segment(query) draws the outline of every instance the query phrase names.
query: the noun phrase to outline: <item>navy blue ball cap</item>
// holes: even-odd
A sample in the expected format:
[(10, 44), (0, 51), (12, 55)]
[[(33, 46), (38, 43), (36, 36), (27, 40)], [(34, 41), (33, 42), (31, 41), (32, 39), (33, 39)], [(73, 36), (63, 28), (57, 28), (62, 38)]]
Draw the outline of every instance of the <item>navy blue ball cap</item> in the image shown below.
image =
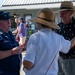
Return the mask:
[(8, 12), (0, 11), (0, 20), (7, 20), (11, 18), (10, 13)]

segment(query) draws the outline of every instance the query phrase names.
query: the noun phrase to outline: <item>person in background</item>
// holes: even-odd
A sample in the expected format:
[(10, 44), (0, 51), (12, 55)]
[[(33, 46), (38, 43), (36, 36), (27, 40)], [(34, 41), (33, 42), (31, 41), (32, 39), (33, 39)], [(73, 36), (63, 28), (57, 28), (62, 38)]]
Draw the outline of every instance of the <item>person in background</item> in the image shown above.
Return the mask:
[(0, 75), (20, 75), (20, 65), (22, 57), (21, 52), (22, 52), (22, 48), (20, 47), (18, 42), (16, 40), (14, 36), (10, 30), (11, 26), (11, 22), (10, 19), (11, 17), (9, 12), (0, 11)]
[[(15, 18), (15, 22), (18, 28), (19, 23), (18, 20), (18, 19), (19, 18)], [(13, 34), (17, 34), (18, 31), (17, 28), (12, 32)]]
[[(60, 10), (57, 10), (60, 12), (60, 16), (62, 20), (58, 25), (59, 25), (61, 29), (58, 31), (57, 32), (62, 35), (63, 35), (66, 40), (71, 40), (74, 36), (75, 38), (75, 17), (74, 19), (73, 15), (75, 11), (74, 7), (72, 2), (68, 1), (63, 1), (60, 6)], [(65, 74), (66, 75), (75, 75), (75, 46), (71, 48), (68, 53), (66, 53), (60, 52), (60, 56), (59, 61), (60, 62), (59, 65), (61, 66), (62, 70)], [(59, 68), (60, 68), (60, 67), (59, 66)], [(60, 73), (60, 70), (59, 71)]]
[(39, 29), (40, 26), (40, 31), (32, 34), (30, 37), (28, 41), (26, 50), (26, 54), (24, 58), (23, 63), (24, 69), (26, 73), (26, 75), (57, 75), (58, 71), (58, 63), (59, 51), (64, 52), (62, 53), (67, 53), (71, 47), (72, 48), (75, 44), (75, 39), (74, 37), (71, 41), (64, 39), (64, 37), (54, 32), (52, 29), (60, 29), (60, 27), (56, 24), (54, 22), (54, 14), (52, 10), (48, 8), (44, 8), (40, 10), (36, 18), (32, 19), (32, 21), (36, 22), (36, 23)]
[(19, 44), (23, 49), (24, 51), (25, 47), (26, 35), (26, 29), (24, 21), (23, 23), (23, 18), (19, 17), (18, 20), (19, 24), (17, 28), (17, 32), (18, 30), (16, 37), (16, 39), (18, 39)]

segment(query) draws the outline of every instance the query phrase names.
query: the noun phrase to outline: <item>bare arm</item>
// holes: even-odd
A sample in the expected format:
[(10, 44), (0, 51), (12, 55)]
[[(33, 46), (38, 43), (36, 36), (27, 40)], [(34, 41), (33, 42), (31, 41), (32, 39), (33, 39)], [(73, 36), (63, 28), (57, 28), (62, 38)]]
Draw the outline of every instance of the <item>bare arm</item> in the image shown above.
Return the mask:
[(71, 47), (70, 47), (71, 49), (74, 45), (75, 47), (75, 36), (71, 41)]
[(21, 28), (18, 32), (19, 35), (22, 31), (22, 30)]
[(18, 32), (17, 29), (12, 32), (14, 34), (16, 34)]
[(0, 59), (3, 59), (8, 57), (12, 55), (12, 54), (11, 50), (7, 50), (9, 51), (0, 51)]
[[(20, 54), (22, 52), (22, 48), (20, 47), (16, 47), (10, 50), (4, 51), (0, 51), (0, 59), (3, 59), (8, 57), (12, 55), (18, 54)], [(12, 53), (13, 51), (13, 54)]]
[(33, 63), (26, 60), (24, 60), (23, 63), (24, 68), (28, 69), (29, 70), (33, 68), (34, 64)]

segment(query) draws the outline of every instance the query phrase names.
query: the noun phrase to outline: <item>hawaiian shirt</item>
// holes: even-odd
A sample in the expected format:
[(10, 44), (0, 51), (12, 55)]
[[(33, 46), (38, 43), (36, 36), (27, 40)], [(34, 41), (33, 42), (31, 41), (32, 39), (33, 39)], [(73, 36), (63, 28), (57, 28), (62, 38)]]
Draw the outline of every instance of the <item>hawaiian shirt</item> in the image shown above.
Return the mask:
[[(74, 37), (75, 37), (75, 20), (72, 16), (72, 19), (70, 23), (69, 24), (65, 24), (62, 22), (61, 21), (58, 25), (60, 26), (61, 29), (57, 32), (61, 35), (64, 36), (65, 39), (70, 40)], [(60, 52), (60, 56), (75, 56), (75, 45), (74, 47), (70, 49), (68, 53), (66, 54)]]

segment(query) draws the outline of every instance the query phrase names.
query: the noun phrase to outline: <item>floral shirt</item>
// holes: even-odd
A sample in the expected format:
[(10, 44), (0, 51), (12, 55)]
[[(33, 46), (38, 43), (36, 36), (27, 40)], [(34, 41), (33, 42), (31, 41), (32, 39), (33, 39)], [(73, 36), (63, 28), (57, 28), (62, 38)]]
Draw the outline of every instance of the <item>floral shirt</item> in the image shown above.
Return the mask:
[[(72, 19), (70, 23), (69, 24), (65, 24), (62, 22), (61, 21), (58, 25), (60, 26), (61, 30), (58, 31), (59, 34), (63, 36), (64, 36), (65, 39), (70, 40), (74, 37), (75, 37), (75, 20), (72, 16)], [(71, 56), (75, 56), (75, 46), (72, 48), (71, 48), (67, 54), (61, 53), (60, 52), (60, 56), (65, 57), (63, 56), (67, 57)]]

